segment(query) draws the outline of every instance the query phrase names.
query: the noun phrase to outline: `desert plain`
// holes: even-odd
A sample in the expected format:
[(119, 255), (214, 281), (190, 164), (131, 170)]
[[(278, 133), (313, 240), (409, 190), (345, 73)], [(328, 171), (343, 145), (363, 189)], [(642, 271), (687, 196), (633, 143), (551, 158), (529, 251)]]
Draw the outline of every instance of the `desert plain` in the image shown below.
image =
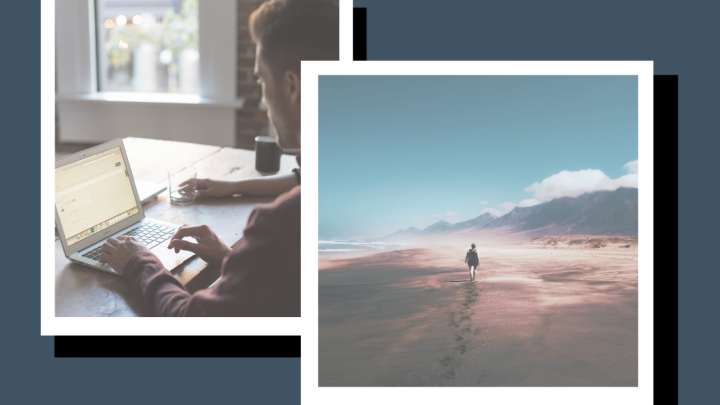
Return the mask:
[(405, 249), (359, 256), (326, 257), (319, 259), (319, 386), (638, 386), (638, 239), (627, 236), (561, 235), (544, 236), (518, 243), (499, 246), (478, 246), (480, 261), (475, 280), (471, 282), (464, 260), (468, 245), (415, 246)]

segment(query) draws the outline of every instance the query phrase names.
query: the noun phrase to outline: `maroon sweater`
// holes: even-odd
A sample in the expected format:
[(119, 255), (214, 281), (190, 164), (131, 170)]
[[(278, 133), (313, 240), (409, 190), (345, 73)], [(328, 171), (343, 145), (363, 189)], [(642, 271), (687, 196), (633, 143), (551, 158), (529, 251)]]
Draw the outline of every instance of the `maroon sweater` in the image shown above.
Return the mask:
[(281, 195), (271, 203), (257, 206), (250, 215), (243, 237), (232, 249), (222, 262), (222, 277), (213, 287), (190, 294), (176, 278), (167, 270), (152, 252), (138, 252), (131, 257), (124, 269), (124, 276), (130, 284), (136, 297), (140, 299), (147, 315), (154, 316), (221, 316), (300, 317), (300, 185)]

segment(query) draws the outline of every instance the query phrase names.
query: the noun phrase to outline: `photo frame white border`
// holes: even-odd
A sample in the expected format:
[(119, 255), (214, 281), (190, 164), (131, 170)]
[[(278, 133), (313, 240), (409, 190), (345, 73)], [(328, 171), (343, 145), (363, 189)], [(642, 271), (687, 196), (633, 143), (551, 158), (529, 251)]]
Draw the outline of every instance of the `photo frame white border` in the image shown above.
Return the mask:
[[(55, 0), (42, 0), (41, 11), (41, 159), (40, 265), (40, 335), (77, 335), (301, 335), (302, 317), (286, 318), (259, 317), (235, 318), (174, 318), (152, 317), (55, 317), (55, 250), (53, 234), (54, 224), (54, 176), (55, 104)], [(34, 271), (31, 267), (17, 271)]]
[[(428, 61), (364, 61), (353, 62), (344, 60), (339, 62), (302, 62), (302, 131), (303, 136), (302, 257), (302, 305), (304, 317), (302, 336), (302, 399), (304, 403), (323, 404), (372, 404), (397, 403), (430, 404), (444, 403), (449, 399), (475, 401), (489, 403), (578, 404), (627, 404), (652, 403), (653, 392), (653, 61), (647, 61)], [(325, 75), (501, 75), (630, 75), (638, 77), (639, 214), (638, 299), (638, 387), (372, 387), (318, 387), (318, 258), (317, 251), (318, 229), (318, 78)]]

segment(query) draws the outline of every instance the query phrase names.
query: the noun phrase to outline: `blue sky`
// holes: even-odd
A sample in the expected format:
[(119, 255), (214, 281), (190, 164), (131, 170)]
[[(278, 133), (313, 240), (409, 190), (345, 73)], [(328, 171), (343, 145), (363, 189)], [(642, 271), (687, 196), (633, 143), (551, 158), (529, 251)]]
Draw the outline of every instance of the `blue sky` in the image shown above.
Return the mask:
[(638, 149), (637, 80), (636, 76), (320, 76), (319, 81), (319, 235), (321, 240), (378, 237), (412, 226), (423, 228), (442, 219), (453, 223), (476, 217), (484, 212), (502, 215), (516, 205), (529, 206), (558, 197), (625, 185), (636, 186)]

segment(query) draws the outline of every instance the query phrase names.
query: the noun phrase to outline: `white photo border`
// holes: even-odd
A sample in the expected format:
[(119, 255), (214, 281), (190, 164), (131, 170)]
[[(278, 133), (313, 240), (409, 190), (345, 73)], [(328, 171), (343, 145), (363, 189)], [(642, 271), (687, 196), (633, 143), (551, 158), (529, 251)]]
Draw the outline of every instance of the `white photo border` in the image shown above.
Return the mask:
[(227, 318), (223, 317), (203, 318), (121, 317), (55, 317), (55, 250), (53, 230), (54, 224), (54, 166), (53, 162), (55, 133), (55, 12), (56, 2), (52, 0), (42, 0), (41, 13), (41, 194), (41, 218), (40, 241), (41, 252), (40, 285), (41, 313), (40, 334), (44, 336), (75, 335), (300, 335), (302, 328), (302, 317), (243, 317)]
[[(302, 250), (302, 306), (305, 316), (303, 320), (301, 361), (302, 379), (301, 388), (303, 402), (317, 404), (365, 404), (398, 403), (431, 404), (443, 403), (450, 399), (495, 403), (572, 404), (627, 404), (650, 403), (653, 397), (653, 61), (443, 61), (367, 61), (343, 62), (302, 62), (302, 114), (301, 118), (303, 139)], [(638, 298), (638, 387), (444, 387), (318, 387), (318, 280), (318, 258), (317, 251), (318, 231), (318, 77), (326, 75), (400, 75), (502, 75), (621, 75), (638, 76), (639, 241), (638, 276), (639, 289)]]

